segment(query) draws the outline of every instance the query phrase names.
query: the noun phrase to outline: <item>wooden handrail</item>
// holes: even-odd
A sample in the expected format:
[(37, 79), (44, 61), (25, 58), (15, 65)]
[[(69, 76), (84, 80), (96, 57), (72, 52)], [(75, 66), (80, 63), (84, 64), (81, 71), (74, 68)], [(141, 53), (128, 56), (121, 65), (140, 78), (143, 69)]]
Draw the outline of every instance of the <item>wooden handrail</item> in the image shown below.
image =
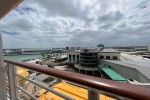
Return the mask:
[(56, 69), (45, 67), (39, 65), (35, 65), (23, 62), (19, 62), (8, 60), (3, 60), (7, 63), (13, 64), (19, 66), (36, 71), (49, 75), (56, 77), (76, 83), (89, 87), (100, 90), (114, 94), (122, 96), (128, 98), (138, 100), (150, 100), (150, 89), (147, 88), (134, 85), (122, 83), (117, 82), (105, 79), (94, 77), (86, 75), (79, 74), (71, 72), (65, 71), (63, 71)]

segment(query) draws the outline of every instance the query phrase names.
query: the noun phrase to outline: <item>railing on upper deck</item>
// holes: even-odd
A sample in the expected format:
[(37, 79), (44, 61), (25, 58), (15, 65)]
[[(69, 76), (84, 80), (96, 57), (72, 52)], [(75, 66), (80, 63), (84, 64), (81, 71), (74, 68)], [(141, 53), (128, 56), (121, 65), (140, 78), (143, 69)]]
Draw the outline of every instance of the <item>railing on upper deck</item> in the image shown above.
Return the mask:
[(7, 65), (8, 78), (6, 79), (9, 83), (9, 90), (10, 94), (8, 94), (10, 100), (16, 100), (17, 97), (18, 99), (17, 92), (13, 92), (16, 91), (17, 91), (18, 88), (20, 90), (31, 97), (31, 98), (36, 100), (37, 98), (30, 94), (25, 90), (18, 85), (17, 84), (16, 79), (17, 81), (16, 76), (20, 77), (26, 80), (43, 88), (65, 99), (66, 100), (75, 100), (71, 97), (69, 97), (52, 89), (53, 88), (46, 87), (34, 81), (24, 77), (17, 74), (15, 70), (15, 66), (20, 66), (24, 68), (25, 68), (39, 72), (55, 77), (71, 82), (85, 87), (88, 89), (88, 100), (99, 100), (99, 93), (107, 95), (111, 97), (114, 97), (118, 99), (126, 99), (145, 100), (150, 100), (150, 89), (133, 85), (126, 84), (124, 83), (120, 83), (109, 80), (99, 78), (85, 75), (75, 73), (71, 72), (63, 71), (56, 69), (45, 67), (39, 65), (35, 65), (27, 63), (21, 62), (17, 62), (9, 60), (4, 60)]

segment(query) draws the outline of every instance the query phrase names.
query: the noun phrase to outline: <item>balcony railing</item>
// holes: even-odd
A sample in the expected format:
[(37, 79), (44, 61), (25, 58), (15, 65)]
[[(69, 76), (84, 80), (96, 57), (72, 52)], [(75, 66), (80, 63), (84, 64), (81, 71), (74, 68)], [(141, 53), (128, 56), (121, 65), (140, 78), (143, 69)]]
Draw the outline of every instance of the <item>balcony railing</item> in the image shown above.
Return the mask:
[(4, 93), (6, 88), (6, 94), (5, 96), (8, 100), (8, 98), (11, 100), (17, 100), (19, 97), (18, 89), (19, 90), (21, 91), (35, 100), (38, 99), (33, 95), (32, 95), (25, 90), (20, 86), (19, 86), (17, 81), (17, 77), (20, 77), (34, 84), (43, 88), (52, 93), (57, 95), (66, 100), (74, 100), (74, 98), (70, 97), (52, 89), (52, 88), (47, 87), (35, 81), (20, 75), (16, 73), (16, 66), (19, 66), (28, 69), (46, 74), (63, 80), (68, 81), (72, 83), (86, 88), (87, 90), (88, 88), (88, 100), (100, 100), (99, 95), (99, 94), (103, 94), (114, 98), (124, 100), (128, 99), (143, 100), (150, 100), (150, 89), (138, 86), (126, 84), (124, 83), (115, 82), (110, 80), (103, 79), (95, 77), (84, 75), (71, 72), (63, 71), (56, 69), (46, 67), (38, 65), (35, 65), (23, 62), (17, 62), (9, 60), (4, 60), (6, 64), (5, 65), (3, 68), (3, 69), (2, 73), (6, 73), (1, 81), (4, 79), (3, 83), (8, 83), (2, 85), (6, 87), (0, 90), (2, 91), (0, 92), (1, 94), (4, 89)]

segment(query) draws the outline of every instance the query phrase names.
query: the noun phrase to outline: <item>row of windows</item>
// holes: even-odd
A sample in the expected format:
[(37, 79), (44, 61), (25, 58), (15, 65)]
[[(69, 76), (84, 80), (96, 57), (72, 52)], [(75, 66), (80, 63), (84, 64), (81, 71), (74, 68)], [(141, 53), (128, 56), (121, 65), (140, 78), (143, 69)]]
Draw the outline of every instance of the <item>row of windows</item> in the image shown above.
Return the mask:
[(80, 60), (85, 60), (94, 61), (99, 59), (97, 58), (92, 58), (94, 59), (89, 58), (91, 59), (86, 59), (80, 58)]
[[(104, 59), (104, 58), (105, 57), (105, 59), (106, 59), (110, 60), (108, 59), (112, 59), (116, 60), (119, 58), (116, 56), (112, 56), (113, 57), (111, 58), (111, 56), (102, 56), (98, 57), (101, 59)], [(80, 56), (81, 59), (91, 59), (95, 58), (96, 60), (96, 57), (92, 56), (94, 57), (88, 57)], [(77, 55), (77, 59), (79, 59), (79, 55)], [(75, 55), (73, 55), (74, 60), (75, 59)], [(71, 58), (71, 55), (69, 55), (69, 58)]]
[[(117, 60), (119, 58), (117, 56), (113, 56), (112, 55), (112, 59)], [(106, 59), (109, 59), (107, 60), (111, 59), (111, 57), (110, 56), (106, 56), (105, 60)], [(104, 59), (104, 56), (100, 56), (100, 59)]]
[(69, 55), (69, 62), (75, 62), (79, 63), (79, 55), (76, 56), (77, 58), (76, 60), (75, 56), (76, 55)]
[(98, 63), (98, 60), (94, 61), (86, 60), (80, 60), (80, 62), (85, 63)]
[(95, 53), (80, 53), (80, 56), (97, 56), (99, 54)]
[(80, 63), (81, 66), (88, 67), (97, 67), (98, 64), (90, 64)]
[[(73, 56), (75, 59), (75, 55), (70, 55), (69, 54), (69, 58), (71, 58), (71, 56)], [(79, 55), (77, 55), (77, 58), (79, 58)]]
[(98, 57), (80, 57), (80, 59), (90, 59), (88, 60), (98, 59)]

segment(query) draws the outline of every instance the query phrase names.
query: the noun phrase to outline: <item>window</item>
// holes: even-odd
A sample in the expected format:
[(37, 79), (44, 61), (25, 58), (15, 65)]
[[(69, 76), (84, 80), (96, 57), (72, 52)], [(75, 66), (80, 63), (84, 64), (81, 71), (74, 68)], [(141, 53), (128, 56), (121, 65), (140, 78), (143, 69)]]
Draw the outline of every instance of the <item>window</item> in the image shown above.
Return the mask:
[(73, 55), (73, 62), (75, 62), (75, 55)]
[(79, 63), (79, 55), (77, 55), (77, 63)]
[(117, 56), (113, 56), (113, 59), (117, 60), (119, 58)]
[(110, 56), (106, 56), (106, 59), (110, 59)]
[(73, 55), (73, 58), (75, 58), (75, 55)]
[(71, 58), (71, 55), (69, 55), (69, 58)]
[(100, 56), (100, 59), (104, 59), (104, 56)]
[(71, 62), (71, 55), (69, 55), (69, 62)]

